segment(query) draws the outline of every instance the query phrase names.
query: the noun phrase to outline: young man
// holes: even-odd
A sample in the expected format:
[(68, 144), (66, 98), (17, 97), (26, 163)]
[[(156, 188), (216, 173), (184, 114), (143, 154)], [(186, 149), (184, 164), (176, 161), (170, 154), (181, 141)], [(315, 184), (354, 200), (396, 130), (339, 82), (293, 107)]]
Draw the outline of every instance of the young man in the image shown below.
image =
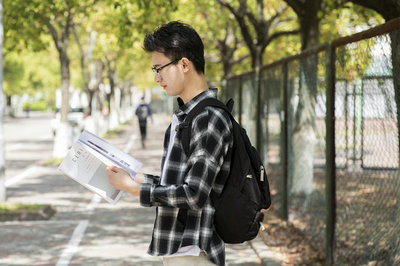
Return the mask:
[(145, 101), (144, 96), (140, 99), (140, 103), (137, 107), (135, 113), (138, 118), (139, 125), (141, 137), (141, 140), (142, 148), (145, 148), (145, 143), (147, 131), (147, 118), (150, 117), (152, 121), (153, 120), (152, 116), (152, 112), (149, 104), (146, 104)]
[(212, 189), (217, 193), (221, 192), (230, 168), (230, 160), (233, 141), (231, 121), (227, 113), (220, 109), (213, 107), (207, 107), (192, 121), (191, 128), (190, 153), (187, 157), (182, 147), (181, 134), (177, 126), (183, 122), (186, 116), (198, 102), (206, 98), (217, 96), (217, 89), (208, 89), (204, 74), (204, 49), (202, 41), (196, 31), (188, 25), (178, 22), (171, 22), (162, 26), (146, 36), (144, 43), (145, 50), (152, 53), (153, 70), (155, 74), (155, 81), (159, 83), (169, 96), (179, 96), (178, 102), (180, 106), (173, 114), (172, 123), (166, 131), (164, 145), (164, 154), (162, 162), (162, 172), (160, 177), (156, 176), (137, 174), (134, 182), (124, 170), (109, 166), (107, 170), (111, 184), (115, 187), (133, 194), (140, 193), (140, 201), (142, 206), (156, 206), (157, 209), (151, 244), (148, 253), (157, 256), (163, 256), (164, 265), (225, 265), (225, 248), (224, 243), (215, 230), (213, 222), (214, 218), (214, 209), (209, 196)]

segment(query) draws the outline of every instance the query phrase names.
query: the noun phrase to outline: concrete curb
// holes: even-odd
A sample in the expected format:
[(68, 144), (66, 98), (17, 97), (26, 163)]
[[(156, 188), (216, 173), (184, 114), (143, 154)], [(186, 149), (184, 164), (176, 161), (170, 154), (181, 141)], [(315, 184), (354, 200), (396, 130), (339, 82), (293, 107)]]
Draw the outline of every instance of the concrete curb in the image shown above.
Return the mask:
[(260, 259), (262, 265), (275, 266), (280, 266), (281, 264), (282, 263), (277, 260), (277, 257), (268, 247), (263, 241), (260, 236), (257, 236), (256, 238), (250, 241), (248, 241), (248, 245), (253, 249), (256, 254)]

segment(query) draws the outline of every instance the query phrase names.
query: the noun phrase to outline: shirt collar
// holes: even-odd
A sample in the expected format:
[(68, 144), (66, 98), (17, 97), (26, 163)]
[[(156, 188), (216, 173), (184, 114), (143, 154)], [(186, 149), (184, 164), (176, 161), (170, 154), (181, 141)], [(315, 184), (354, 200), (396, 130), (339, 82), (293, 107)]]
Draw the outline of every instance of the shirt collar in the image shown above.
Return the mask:
[(217, 98), (218, 89), (214, 88), (210, 88), (210, 89), (204, 91), (197, 95), (185, 104), (184, 103), (182, 99), (180, 98), (177, 99), (179, 107), (175, 112), (175, 114), (181, 122), (182, 121), (183, 121), (185, 117), (198, 103), (207, 98)]

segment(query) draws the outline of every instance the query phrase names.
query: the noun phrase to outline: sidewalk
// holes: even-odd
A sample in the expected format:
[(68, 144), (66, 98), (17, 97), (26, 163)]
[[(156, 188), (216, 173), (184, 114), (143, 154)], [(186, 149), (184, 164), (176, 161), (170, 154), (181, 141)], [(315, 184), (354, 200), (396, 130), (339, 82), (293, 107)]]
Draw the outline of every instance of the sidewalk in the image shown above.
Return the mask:
[[(150, 256), (146, 253), (150, 240), (156, 209), (140, 207), (138, 198), (126, 193), (116, 205), (109, 204), (70, 179), (60, 174), (56, 167), (46, 167), (38, 166), (34, 174), (7, 188), (8, 202), (50, 204), (57, 209), (56, 215), (48, 221), (0, 222), (0, 265), (162, 265), (162, 259)], [(159, 175), (161, 161), (164, 132), (169, 122), (169, 117), (165, 115), (154, 115), (154, 123), (148, 124), (148, 138), (145, 150), (142, 150), (138, 135), (139, 130), (135, 119), (131, 125), (125, 126), (123, 133), (117, 138), (108, 140), (123, 150), (129, 149), (129, 153), (144, 163), (142, 171)], [(260, 239), (256, 239), (248, 243), (237, 245), (226, 245), (226, 259), (227, 265), (281, 265)], [(135, 141), (131, 147), (126, 146), (131, 138)]]

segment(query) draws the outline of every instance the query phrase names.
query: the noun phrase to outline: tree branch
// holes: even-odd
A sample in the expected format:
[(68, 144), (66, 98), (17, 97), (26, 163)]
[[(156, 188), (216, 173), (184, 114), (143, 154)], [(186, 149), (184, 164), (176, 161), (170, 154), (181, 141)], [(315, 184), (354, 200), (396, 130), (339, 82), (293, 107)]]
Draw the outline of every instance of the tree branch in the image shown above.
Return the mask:
[(57, 31), (52, 24), (48, 23), (47, 26), (48, 29), (53, 39), (57, 50), (60, 51), (61, 49), (59, 42), (58, 32)]
[(250, 57), (249, 53), (248, 55), (247, 53), (246, 55), (241, 57), (237, 59), (232, 59), (231, 63), (234, 64), (240, 63), (241, 62)]
[(224, 0), (217, 0), (220, 5), (226, 8), (235, 16), (237, 16), (236, 10), (228, 3)]
[(348, 1), (353, 3), (373, 10), (382, 15), (386, 21), (398, 17), (400, 12), (400, 5), (397, 0), (388, 1), (362, 0), (348, 0)]
[(252, 37), (244, 19), (243, 13), (244, 15), (246, 11), (247, 13), (246, 0), (240, 0), (240, 2), (239, 11), (236, 11), (230, 4), (223, 0), (218, 0), (219, 3), (223, 6), (230, 10), (233, 15), (234, 15), (241, 31), (243, 38), (247, 45), (250, 51), (254, 56), (255, 52), (255, 45)]
[(300, 14), (302, 11), (304, 7), (304, 5), (301, 1), (297, 0), (285, 0), (286, 3), (294, 10), (296, 14)]
[(282, 15), (288, 8), (288, 6), (286, 6), (280, 10), (277, 11), (275, 15), (271, 17), (268, 21), (272, 24), (273, 22), (274, 21)]
[(67, 42), (68, 42), (68, 40), (72, 23), (72, 16), (71, 9), (68, 9), (68, 14), (66, 19), (66, 23), (61, 35), (61, 39), (63, 43), (63, 44)]
[(84, 84), (85, 89), (89, 89), (89, 76), (87, 72), (87, 67), (85, 53), (82, 45), (80, 41), (75, 27), (73, 25), (72, 28), (72, 32), (74, 36), (80, 52), (80, 58), (81, 72)]
[(293, 30), (291, 31), (286, 31), (276, 32), (271, 35), (268, 37), (264, 47), (262, 48), (265, 48), (270, 43), (274, 40), (282, 36), (290, 35), (294, 35), (299, 33), (299, 30)]

